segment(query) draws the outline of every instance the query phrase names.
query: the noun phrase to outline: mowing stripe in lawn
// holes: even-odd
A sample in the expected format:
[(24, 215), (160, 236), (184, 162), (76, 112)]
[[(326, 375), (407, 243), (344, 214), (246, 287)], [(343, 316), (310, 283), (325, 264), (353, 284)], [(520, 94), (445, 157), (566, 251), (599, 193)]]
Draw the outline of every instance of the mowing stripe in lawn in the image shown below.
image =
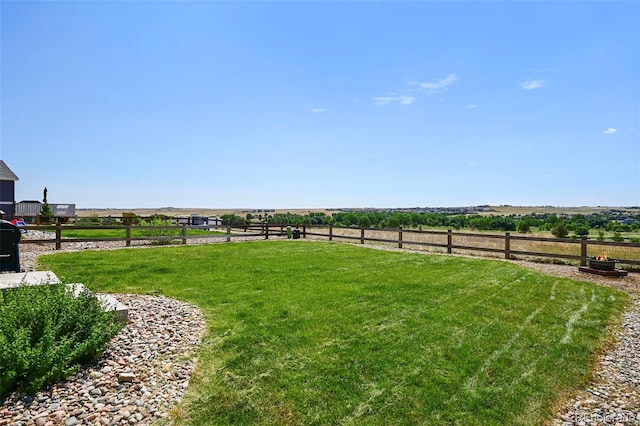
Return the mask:
[(222, 424), (540, 424), (548, 418), (558, 398), (587, 382), (589, 364), (605, 343), (607, 327), (617, 320), (629, 298), (613, 288), (539, 274), (505, 261), (384, 251), (335, 243), (288, 241), (264, 241), (247, 243), (96, 252), (64, 253), (43, 257), (42, 266), (96, 291), (158, 293), (195, 303), (206, 313), (209, 333), (200, 350), (200, 361), (185, 398), (174, 414), (177, 424)]

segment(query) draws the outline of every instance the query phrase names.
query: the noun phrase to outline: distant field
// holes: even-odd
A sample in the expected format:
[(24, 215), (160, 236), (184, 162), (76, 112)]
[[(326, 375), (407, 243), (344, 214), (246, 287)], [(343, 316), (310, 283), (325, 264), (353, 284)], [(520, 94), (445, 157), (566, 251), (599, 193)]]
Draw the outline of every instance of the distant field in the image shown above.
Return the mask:
[(572, 215), (577, 214), (587, 215), (613, 209), (627, 211), (636, 214), (640, 214), (640, 209), (636, 208), (608, 206), (590, 206), (570, 207), (534, 206), (510, 206), (505, 205), (501, 206), (491, 206), (491, 209), (495, 212), (488, 212), (483, 214), (506, 215), (504, 216), (515, 215), (526, 215), (534, 213), (538, 214), (547, 213), (554, 213), (558, 215), (563, 214), (568, 214)]
[[(219, 216), (229, 214), (234, 214), (243, 217), (248, 213), (259, 214), (258, 209), (243, 209), (227, 209), (205, 208), (181, 208), (165, 207), (167, 208), (129, 209), (76, 209), (76, 212), (79, 217), (88, 217), (95, 215), (102, 217), (106, 217), (110, 216), (117, 217), (121, 217), (123, 212), (132, 212), (139, 216), (146, 217), (155, 214), (163, 214), (172, 217), (184, 217), (192, 215), (211, 216)], [(275, 213), (294, 213), (304, 215), (313, 212), (323, 212), (327, 214), (335, 213), (340, 210), (334, 210), (319, 208), (311, 208), (307, 209), (276, 209)], [(274, 211), (267, 212), (271, 215)]]
[[(259, 214), (255, 209), (227, 209), (205, 208), (181, 208), (166, 207), (162, 208), (130, 209), (77, 209), (76, 212), (79, 217), (88, 217), (92, 215), (97, 215), (101, 217), (106, 217), (110, 215), (116, 217), (121, 217), (123, 212), (132, 212), (139, 216), (149, 216), (153, 214), (162, 214), (173, 217), (196, 215), (209, 216), (219, 216), (227, 214), (233, 214), (244, 217), (249, 212)], [(560, 207), (544, 206), (490, 206), (490, 211), (483, 213), (485, 215), (525, 215), (535, 213), (539, 214), (543, 213), (568, 214), (580, 214), (587, 215), (613, 209), (628, 211), (634, 214), (640, 214), (640, 209), (637, 208), (633, 209), (625, 207), (603, 206)], [(313, 212), (321, 212), (329, 215), (343, 210), (338, 209), (316, 208), (303, 208), (301, 209), (275, 209), (275, 212), (270, 210), (269, 214), (278, 213), (293, 213), (303, 215)]]

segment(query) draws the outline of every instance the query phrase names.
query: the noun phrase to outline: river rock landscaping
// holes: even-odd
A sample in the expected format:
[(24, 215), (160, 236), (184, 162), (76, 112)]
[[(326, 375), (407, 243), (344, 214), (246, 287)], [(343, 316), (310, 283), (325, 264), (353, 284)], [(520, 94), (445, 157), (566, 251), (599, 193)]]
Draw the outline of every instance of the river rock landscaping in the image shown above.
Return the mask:
[(71, 378), (33, 396), (27, 396), (14, 393), (0, 404), (0, 425), (46, 426), (86, 424), (101, 425), (150, 424), (168, 417), (171, 409), (184, 393), (196, 363), (194, 351), (199, 344), (206, 328), (203, 316), (196, 307), (161, 296), (115, 294), (116, 298), (129, 307), (129, 323), (113, 340), (111, 345), (102, 355), (96, 364), (84, 369)]

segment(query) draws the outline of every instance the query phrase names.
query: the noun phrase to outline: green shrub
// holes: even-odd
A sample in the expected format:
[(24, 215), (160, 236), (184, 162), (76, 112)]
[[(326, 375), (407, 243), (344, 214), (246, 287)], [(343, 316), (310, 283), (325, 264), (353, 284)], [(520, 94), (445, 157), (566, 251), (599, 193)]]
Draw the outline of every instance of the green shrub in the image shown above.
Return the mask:
[(529, 232), (530, 232), (530, 224), (526, 221), (522, 221), (522, 220), (517, 222), (517, 231), (521, 233), (526, 234)]
[(585, 237), (589, 235), (589, 232), (590, 230), (588, 226), (577, 226), (575, 232), (576, 235), (581, 237), (585, 236)]
[(173, 225), (170, 220), (161, 219), (156, 217), (149, 220), (141, 221), (140, 225), (144, 228), (140, 228), (141, 235), (147, 237), (167, 237), (162, 239), (153, 240), (152, 244), (170, 244), (176, 241), (176, 239), (171, 237), (177, 237), (181, 236), (182, 229)]
[(361, 216), (359, 219), (358, 226), (364, 228), (370, 228), (371, 226), (371, 222), (368, 216)]
[(40, 222), (43, 223), (49, 223), (53, 222), (54, 218), (54, 217), (53, 213), (48, 203), (45, 201), (42, 206), (40, 214)]
[(16, 390), (32, 394), (44, 387), (69, 376), (77, 371), (81, 365), (95, 360), (104, 350), (109, 342), (122, 328), (113, 311), (107, 312), (103, 310), (100, 303), (93, 294), (86, 290), (75, 296), (62, 284), (54, 285), (24, 286), (4, 292), (0, 298), (0, 395)]
[(563, 223), (558, 223), (560, 224), (555, 225), (551, 231), (551, 232), (555, 237), (560, 238), (566, 238), (568, 235), (568, 231)]

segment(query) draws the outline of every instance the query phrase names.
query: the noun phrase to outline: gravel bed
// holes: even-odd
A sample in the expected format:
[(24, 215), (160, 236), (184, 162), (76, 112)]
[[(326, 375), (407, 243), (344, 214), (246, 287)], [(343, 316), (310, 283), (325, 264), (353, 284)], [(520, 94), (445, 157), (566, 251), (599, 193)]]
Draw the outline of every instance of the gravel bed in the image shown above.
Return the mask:
[[(116, 298), (131, 308), (129, 324), (114, 340), (111, 346), (94, 366), (32, 398), (14, 394), (0, 404), (0, 425), (33, 425), (42, 426), (88, 424), (114, 425), (121, 424), (150, 424), (167, 417), (170, 409), (182, 396), (196, 362), (193, 353), (205, 331), (205, 322), (198, 308), (165, 297), (125, 295), (115, 294)], [(628, 292), (633, 300), (614, 333), (612, 346), (599, 357), (590, 383), (559, 408), (549, 423), (553, 425), (640, 425), (640, 275), (632, 273), (623, 278), (611, 278), (585, 273), (572, 266), (516, 261), (515, 263), (547, 274), (577, 279), (615, 287)], [(21, 263), (24, 270), (36, 270), (38, 256), (44, 253), (54, 253), (52, 244), (25, 244), (21, 246)], [(63, 245), (64, 251), (123, 248), (123, 242), (69, 243)], [(202, 244), (226, 241), (219, 238), (189, 240), (189, 244), (195, 243)], [(52, 238), (54, 236), (29, 232), (32, 239)], [(258, 237), (247, 237), (244, 241), (262, 239)]]
[[(195, 352), (207, 328), (203, 314), (195, 306), (162, 296), (113, 294), (113, 296), (129, 308), (129, 321), (123, 330), (113, 339), (108, 348), (95, 364), (83, 369), (77, 374), (62, 382), (57, 383), (47, 390), (31, 396), (14, 393), (0, 401), (0, 425), (45, 426), (63, 425), (68, 426), (88, 424), (97, 425), (153, 424), (159, 421), (169, 423), (169, 410), (182, 398), (196, 363)], [(56, 252), (52, 243), (21, 244), (20, 251), (22, 268), (26, 271), (37, 270), (37, 257), (42, 254)], [(63, 251), (79, 251), (91, 249), (113, 249), (124, 248), (124, 242), (82, 242), (63, 244)], [(31, 230), (23, 239), (54, 239), (54, 234)]]
[(113, 340), (96, 364), (84, 369), (67, 380), (55, 384), (49, 389), (30, 396), (14, 393), (0, 403), (0, 425), (31, 426), (77, 425), (86, 424), (98, 425), (151, 424), (169, 416), (169, 411), (182, 397), (196, 364), (195, 351), (206, 330), (205, 319), (197, 307), (169, 298), (158, 296), (114, 294), (117, 299), (129, 307), (129, 322)]

